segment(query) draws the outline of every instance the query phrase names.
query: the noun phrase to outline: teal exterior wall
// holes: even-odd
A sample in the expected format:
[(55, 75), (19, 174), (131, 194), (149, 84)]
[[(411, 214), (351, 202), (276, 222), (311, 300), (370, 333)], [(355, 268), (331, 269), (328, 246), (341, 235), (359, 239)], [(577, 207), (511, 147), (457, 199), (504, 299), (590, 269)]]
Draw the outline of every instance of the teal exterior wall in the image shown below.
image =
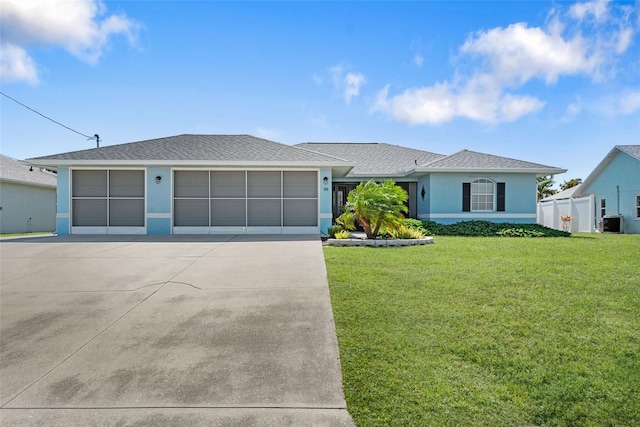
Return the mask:
[[(149, 167), (147, 170), (147, 206), (146, 210), (147, 214), (147, 234), (152, 235), (167, 235), (172, 233), (171, 214), (172, 216), (172, 171), (170, 167)], [(156, 182), (156, 177), (160, 177), (160, 182)]]
[[(428, 179), (422, 178), (418, 185), (420, 193), (423, 184), (429, 193), (419, 205), (423, 209), (419, 213), (419, 219), (430, 220), (445, 224), (471, 220), (487, 220), (497, 222), (530, 223), (536, 223), (536, 179), (535, 174), (502, 174), (432, 173)], [(496, 182), (505, 182), (505, 212), (462, 212), (462, 183), (471, 182), (481, 178), (486, 178)]]
[(606, 199), (606, 215), (614, 215), (621, 214), (623, 218), (624, 233), (631, 234), (640, 234), (640, 218), (636, 218), (636, 196), (640, 196), (640, 161), (626, 153), (618, 151), (614, 158), (605, 167), (588, 185), (580, 190), (582, 195), (594, 194), (596, 206), (596, 223), (599, 223), (602, 218), (600, 206), (601, 199)]
[[(417, 213), (418, 219), (427, 219), (427, 216), (431, 213), (430, 204), (431, 197), (430, 180), (430, 175), (425, 175), (427, 176), (420, 177), (417, 183), (417, 192), (418, 208)], [(424, 187), (424, 199), (421, 193)]]
[(56, 233), (59, 235), (68, 235), (70, 232), (70, 172), (68, 167), (59, 167), (57, 170), (57, 186), (56, 193), (57, 191), (56, 206)]
[[(332, 225), (332, 190), (331, 192), (332, 184), (332, 170), (327, 168), (322, 168), (319, 172), (319, 216), (320, 232), (324, 234), (328, 234), (328, 227)], [(328, 180), (328, 182), (325, 186), (324, 181), (325, 176)]]

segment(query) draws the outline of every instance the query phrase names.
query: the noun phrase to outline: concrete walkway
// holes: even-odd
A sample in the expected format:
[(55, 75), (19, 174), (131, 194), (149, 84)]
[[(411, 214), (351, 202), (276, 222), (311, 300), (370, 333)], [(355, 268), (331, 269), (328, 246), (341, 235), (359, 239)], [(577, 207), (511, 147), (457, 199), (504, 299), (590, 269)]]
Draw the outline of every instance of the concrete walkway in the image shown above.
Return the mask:
[(321, 244), (317, 236), (169, 236), (165, 237), (71, 236), (0, 241), (1, 277), (0, 298), (0, 425), (172, 425), (277, 426), (290, 425), (353, 426), (342, 392), (339, 358)]

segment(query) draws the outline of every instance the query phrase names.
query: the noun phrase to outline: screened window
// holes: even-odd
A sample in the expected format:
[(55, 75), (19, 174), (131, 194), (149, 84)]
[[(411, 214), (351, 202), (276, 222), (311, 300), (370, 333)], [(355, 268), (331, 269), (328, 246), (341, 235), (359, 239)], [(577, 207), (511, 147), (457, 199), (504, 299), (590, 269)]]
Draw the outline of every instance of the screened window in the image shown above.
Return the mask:
[(145, 187), (143, 170), (72, 170), (72, 225), (83, 227), (144, 227), (144, 199)]
[(635, 204), (636, 218), (640, 218), (640, 195), (636, 195), (635, 198)]
[(315, 171), (190, 171), (174, 171), (174, 225), (188, 227), (251, 227), (318, 226), (318, 175)]
[(495, 183), (488, 179), (481, 178), (476, 180), (471, 183), (471, 211), (493, 211), (495, 205), (494, 201), (495, 191)]
[(600, 198), (600, 216), (602, 217), (606, 216), (606, 199), (602, 198), (601, 200)]

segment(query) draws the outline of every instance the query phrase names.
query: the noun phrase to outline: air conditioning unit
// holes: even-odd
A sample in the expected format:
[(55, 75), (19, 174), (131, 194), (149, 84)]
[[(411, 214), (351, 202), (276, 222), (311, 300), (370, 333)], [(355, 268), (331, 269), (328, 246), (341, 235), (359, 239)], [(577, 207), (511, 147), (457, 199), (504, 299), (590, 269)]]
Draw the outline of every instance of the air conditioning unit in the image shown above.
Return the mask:
[(624, 229), (623, 224), (624, 219), (622, 215), (610, 215), (602, 217), (602, 231), (610, 233), (622, 233)]

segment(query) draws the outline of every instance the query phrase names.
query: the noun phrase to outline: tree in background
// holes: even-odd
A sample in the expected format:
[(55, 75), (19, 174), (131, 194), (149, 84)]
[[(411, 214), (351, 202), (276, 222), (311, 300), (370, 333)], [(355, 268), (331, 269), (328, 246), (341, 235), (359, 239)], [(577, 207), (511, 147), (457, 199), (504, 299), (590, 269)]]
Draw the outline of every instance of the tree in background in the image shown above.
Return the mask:
[(537, 199), (538, 201), (544, 198), (557, 193), (557, 191), (551, 188), (555, 182), (552, 175), (550, 176), (537, 177)]
[(582, 179), (580, 178), (573, 178), (568, 181), (564, 180), (566, 181), (560, 185), (561, 190), (563, 191), (576, 186), (582, 183)]
[(378, 183), (372, 180), (366, 182), (362, 182), (348, 194), (344, 212), (335, 221), (349, 230), (354, 230), (357, 222), (366, 233), (367, 238), (375, 239), (383, 226), (387, 229), (395, 229), (403, 225), (404, 214), (409, 211), (405, 204), (408, 197), (407, 192), (390, 180)]

